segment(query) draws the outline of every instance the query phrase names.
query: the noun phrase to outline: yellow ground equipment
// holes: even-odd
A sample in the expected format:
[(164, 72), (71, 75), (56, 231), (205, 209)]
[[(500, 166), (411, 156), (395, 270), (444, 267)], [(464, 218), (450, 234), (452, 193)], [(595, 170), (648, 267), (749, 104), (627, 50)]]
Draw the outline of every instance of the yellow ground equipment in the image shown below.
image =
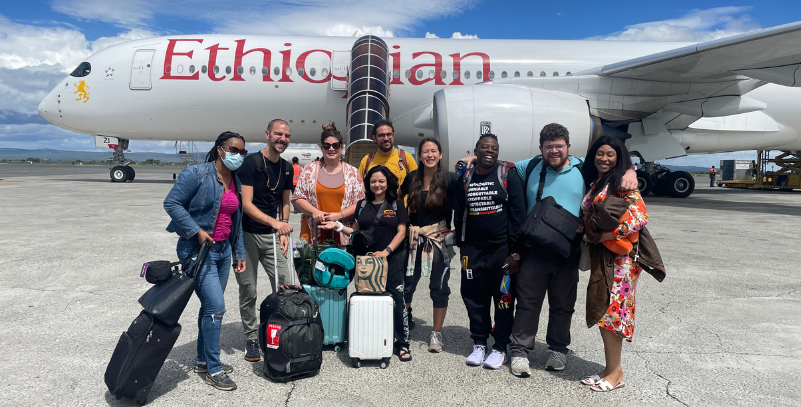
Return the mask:
[[(801, 189), (801, 153), (797, 151), (783, 151), (774, 158), (770, 159), (770, 150), (758, 150), (758, 160), (751, 164), (752, 170), (748, 171), (738, 159), (735, 163), (727, 162), (735, 160), (721, 160), (721, 168), (734, 166), (734, 171), (730, 174), (724, 170), (722, 181), (717, 182), (719, 186), (739, 188), (782, 189)], [(745, 174), (750, 173), (752, 174), (749, 180)]]

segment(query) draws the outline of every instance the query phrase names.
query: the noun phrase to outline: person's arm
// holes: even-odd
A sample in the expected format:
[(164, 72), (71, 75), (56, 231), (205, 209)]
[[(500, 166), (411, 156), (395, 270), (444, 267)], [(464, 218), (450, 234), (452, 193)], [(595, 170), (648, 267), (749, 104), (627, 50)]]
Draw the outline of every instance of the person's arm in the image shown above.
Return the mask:
[(601, 242), (609, 240), (620, 239), (642, 229), (648, 222), (648, 215), (647, 210), (639, 192), (637, 191), (631, 191), (624, 197), (629, 203), (626, 213), (621, 216), (621, 223), (616, 229), (603, 232), (600, 240)]
[(462, 189), (463, 181), (463, 175), (457, 181), (454, 187), (453, 204), (454, 202), (454, 242), (456, 246), (461, 247), (462, 243), (461, 238), (463, 232), (462, 229), (465, 205), (466, 205), (465, 198), (465, 193)]
[[(279, 220), (265, 214), (254, 205), (253, 200), (253, 186), (242, 185), (242, 191), (243, 211), (247, 216), (256, 221), (280, 231), (281, 226)], [(287, 233), (291, 232), (291, 227), (287, 224), (285, 225), (290, 227)]]
[[(456, 161), (462, 161), (466, 163), (468, 168), (472, 167), (473, 164), (477, 156), (473, 155), (471, 156), (465, 157), (458, 160)], [(454, 163), (454, 172), (458, 172), (456, 167), (456, 163)]]
[(324, 221), (319, 224), (318, 229), (333, 230), (337, 232), (341, 232), (349, 236), (353, 234), (357, 230), (356, 226), (352, 228), (344, 225), (340, 222), (336, 221)]
[(516, 170), (508, 172), (507, 186), (509, 213), (507, 217), (508, 221), (508, 231), (510, 256), (506, 259), (509, 264), (511, 273), (515, 273), (519, 267), (520, 263), (519, 260), (514, 260), (511, 254), (514, 253), (518, 254), (522, 253), (522, 240), (520, 237), (520, 232), (526, 216), (525, 191)]
[(316, 188), (316, 177), (313, 172), (317, 170), (317, 166), (309, 165), (301, 172), (295, 191), (292, 195), (291, 201), (295, 208), (299, 210), (305, 215), (312, 218), (317, 223), (322, 222), (325, 218), (326, 213), (321, 211), (310, 203), (309, 199), (314, 192), (311, 188)]
[(635, 191), (638, 187), (638, 182), (637, 175), (635, 169), (629, 168), (621, 179), (621, 184), (619, 189), (624, 192)]
[(200, 244), (208, 240), (213, 242), (207, 232), (203, 231), (197, 223), (186, 210), (185, 205), (191, 201), (197, 193), (200, 186), (196, 167), (192, 166), (181, 172), (172, 188), (166, 197), (163, 203), (164, 209), (182, 232), (182, 236), (188, 239), (196, 235)]
[[(393, 252), (398, 249), (398, 248), (406, 237), (406, 223), (399, 223), (397, 227), (397, 232), (393, 239), (388, 246)], [(391, 253), (385, 249), (380, 251), (372, 253), (374, 257), (388, 257)]]

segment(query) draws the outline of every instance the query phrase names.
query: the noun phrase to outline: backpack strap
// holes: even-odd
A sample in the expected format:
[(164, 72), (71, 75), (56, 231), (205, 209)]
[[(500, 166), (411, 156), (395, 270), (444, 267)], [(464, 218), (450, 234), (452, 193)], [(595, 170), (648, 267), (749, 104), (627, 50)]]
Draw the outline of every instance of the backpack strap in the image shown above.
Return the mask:
[(515, 168), (514, 163), (503, 161), (498, 161), (498, 177), (500, 182), (503, 187), (504, 191), (506, 194), (506, 201), (508, 201), (508, 175), (509, 171)]
[(368, 159), (365, 168), (365, 173), (368, 171), (373, 160), (377, 150), (376, 151), (372, 151), (372, 152), (368, 154)]
[(356, 217), (357, 219), (359, 215), (360, 216), (362, 210), (366, 205), (366, 199), (362, 199), (361, 202), (360, 207), (357, 214), (356, 213)]
[(465, 201), (463, 217), (462, 224), (462, 232), (461, 237), (463, 243), (466, 235), (466, 225), (468, 213), (468, 206), (469, 204), (467, 200), (467, 187), (470, 183), (472, 176), (475, 171), (476, 165), (468, 169), (464, 175), (462, 179), (463, 179), (462, 184), (465, 196)]
[(407, 154), (404, 150), (399, 148), (398, 150), (399, 158), (399, 167), (404, 170), (408, 175), (409, 172), (409, 167), (407, 159)]
[(534, 169), (543, 159), (542, 155), (538, 155), (529, 160), (529, 161), (526, 167), (525, 176), (523, 180), (524, 187), (527, 186), (527, 183), (531, 173), (532, 173)]

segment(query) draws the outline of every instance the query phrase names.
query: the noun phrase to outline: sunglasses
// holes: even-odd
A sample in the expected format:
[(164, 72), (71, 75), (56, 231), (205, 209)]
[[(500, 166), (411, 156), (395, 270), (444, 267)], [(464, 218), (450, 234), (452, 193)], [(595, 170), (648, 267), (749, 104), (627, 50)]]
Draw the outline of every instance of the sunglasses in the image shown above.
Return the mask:
[(236, 147), (232, 146), (222, 146), (221, 148), (222, 150), (231, 154), (237, 155), (238, 154), (242, 156), (247, 156), (248, 152), (246, 149), (240, 149)]
[(334, 142), (336, 143), (322, 143), (322, 150), (328, 150), (334, 148), (332, 149), (336, 150), (340, 149), (341, 145), (339, 142)]

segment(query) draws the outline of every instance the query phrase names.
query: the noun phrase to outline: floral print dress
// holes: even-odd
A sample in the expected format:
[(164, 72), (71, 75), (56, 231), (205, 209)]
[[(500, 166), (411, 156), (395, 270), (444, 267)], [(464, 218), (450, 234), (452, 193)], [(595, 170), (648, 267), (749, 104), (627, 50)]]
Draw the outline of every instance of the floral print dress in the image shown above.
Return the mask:
[[(606, 312), (597, 324), (603, 328), (613, 332), (631, 342), (634, 330), (635, 300), (635, 294), (637, 282), (642, 270), (641, 266), (629, 255), (620, 255), (616, 254), (614, 258), (614, 277), (610, 292), (610, 299), (609, 306)], [(624, 220), (613, 232), (614, 236), (619, 239), (638, 231), (648, 223), (648, 214), (639, 191), (635, 190), (627, 193), (621, 197), (629, 201), (628, 216), (623, 215)], [(590, 202), (591, 197), (596, 187), (594, 183), (590, 185), (590, 190), (582, 201), (582, 209), (586, 210), (592, 203), (603, 201), (607, 195), (607, 186)]]

